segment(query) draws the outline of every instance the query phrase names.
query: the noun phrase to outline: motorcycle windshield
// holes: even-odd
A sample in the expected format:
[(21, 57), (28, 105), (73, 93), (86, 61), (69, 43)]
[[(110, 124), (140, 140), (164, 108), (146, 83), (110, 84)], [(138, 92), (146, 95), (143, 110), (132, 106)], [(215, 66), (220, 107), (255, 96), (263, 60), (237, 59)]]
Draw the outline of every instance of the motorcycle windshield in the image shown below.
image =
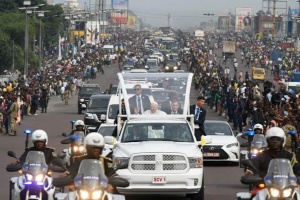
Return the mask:
[(93, 190), (97, 188), (106, 188), (108, 180), (104, 173), (104, 170), (102, 164), (99, 160), (95, 159), (84, 159), (86, 160), (82, 160), (79, 169), (78, 173), (74, 180), (76, 188), (77, 187), (81, 187), (88, 188), (91, 190)]
[(79, 145), (82, 144), (83, 144), (83, 142), (85, 135), (83, 131), (75, 131), (74, 134), (75, 138), (76, 136), (75, 144)]
[(29, 152), (28, 152), (25, 163), (23, 164), (22, 169), (23, 173), (27, 173), (33, 175), (35, 175), (41, 173), (46, 173), (48, 169), (48, 167), (45, 161), (45, 157), (43, 152), (39, 151), (31, 151)]
[(282, 189), (289, 186), (294, 185), (296, 186), (296, 183), (297, 179), (293, 172), (293, 170), (290, 161), (287, 159), (272, 159), (270, 162), (267, 175), (266, 175), (264, 179), (267, 186), (275, 185), (278, 188)]
[(251, 149), (252, 147), (260, 149), (262, 148), (265, 148), (267, 145), (264, 135), (260, 134), (256, 134), (256, 136), (255, 134), (251, 143)]

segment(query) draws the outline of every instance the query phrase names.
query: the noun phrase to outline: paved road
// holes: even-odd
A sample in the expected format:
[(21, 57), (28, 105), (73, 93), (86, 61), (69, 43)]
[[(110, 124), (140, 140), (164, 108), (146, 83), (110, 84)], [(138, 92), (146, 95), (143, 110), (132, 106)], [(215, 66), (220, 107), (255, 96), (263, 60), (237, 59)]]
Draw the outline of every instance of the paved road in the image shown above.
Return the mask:
[[(62, 132), (68, 132), (70, 129), (70, 120), (82, 119), (84, 115), (78, 115), (76, 105), (77, 101), (77, 97), (73, 96), (70, 101), (69, 105), (65, 105), (58, 97), (53, 97), (50, 102), (48, 112), (49, 113), (43, 114), (38, 111), (38, 116), (27, 116), (18, 128), (19, 130), (17, 138), (5, 135), (0, 135), (0, 155), (1, 159), (0, 166), (0, 173), (2, 177), (2, 181), (0, 181), (0, 199), (8, 199), (9, 191), (9, 181), (12, 176), (16, 176), (18, 173), (9, 173), (4, 170), (7, 164), (13, 161), (13, 159), (7, 156), (7, 150), (14, 150), (19, 156), (24, 151), (25, 143), (25, 136), (21, 131), (25, 129), (33, 129), (31, 130), (41, 129), (45, 130), (49, 136), (49, 141), (48, 146), (55, 147), (57, 152), (61, 152), (64, 146), (59, 143), (63, 138), (61, 135)], [(204, 171), (205, 177), (205, 200), (228, 199), (234, 199), (236, 191), (246, 191), (247, 188), (239, 183), (240, 176), (242, 175), (242, 171), (239, 167), (235, 167), (228, 165), (214, 165), (206, 163)], [(106, 68), (105, 75), (98, 75), (97, 79), (91, 82), (98, 83), (103, 90), (108, 87), (110, 83), (115, 84), (118, 82), (116, 74), (118, 70), (117, 66), (113, 66), (109, 68)], [(224, 117), (217, 117), (215, 113), (208, 110), (208, 114), (207, 119), (221, 119), (225, 120)], [(196, 91), (193, 91), (191, 95), (192, 103), (198, 95)], [(157, 199), (162, 200), (169, 199), (173, 199), (175, 198), (157, 196)], [(153, 199), (153, 197), (143, 197), (143, 199)], [(180, 197), (174, 199), (184, 199), (186, 198), (181, 197)], [(137, 199), (141, 197), (135, 198), (130, 197), (129, 199)]]

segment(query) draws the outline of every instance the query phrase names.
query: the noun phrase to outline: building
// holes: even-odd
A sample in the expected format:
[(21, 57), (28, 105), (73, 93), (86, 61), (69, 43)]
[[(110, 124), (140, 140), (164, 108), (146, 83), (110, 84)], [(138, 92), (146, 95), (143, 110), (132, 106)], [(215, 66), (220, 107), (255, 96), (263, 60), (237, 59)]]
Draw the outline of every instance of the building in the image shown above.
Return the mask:
[(218, 30), (223, 31), (228, 31), (229, 29), (229, 16), (219, 16), (218, 19)]
[[(254, 31), (256, 35), (261, 35), (258, 37), (268, 37), (272, 36), (273, 30), (273, 16), (271, 15), (267, 15), (263, 13), (260, 14), (254, 17)], [(275, 32), (276, 34), (281, 31), (283, 27), (282, 28), (283, 18), (280, 16), (276, 16), (275, 19), (276, 27)]]
[(66, 14), (67, 13), (72, 13), (78, 11), (76, 10), (80, 10), (80, 6), (78, 2), (78, 0), (65, 0), (63, 5), (62, 7)]
[(47, 4), (50, 5), (54, 5), (54, 0), (47, 0)]

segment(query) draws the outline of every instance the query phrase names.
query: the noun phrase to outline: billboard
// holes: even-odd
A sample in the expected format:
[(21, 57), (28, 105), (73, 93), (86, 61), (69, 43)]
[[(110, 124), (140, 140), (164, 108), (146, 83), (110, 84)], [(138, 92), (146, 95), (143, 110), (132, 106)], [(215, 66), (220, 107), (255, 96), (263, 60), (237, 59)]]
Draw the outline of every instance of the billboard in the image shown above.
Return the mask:
[(111, 12), (110, 18), (110, 22), (118, 25), (125, 24), (127, 24), (128, 18), (128, 13), (127, 11), (123, 12), (125, 11), (122, 12), (118, 11), (115, 11)]
[(235, 30), (238, 31), (251, 31), (252, 23), (251, 12), (251, 8), (236, 8), (236, 17)]
[(128, 8), (128, 0), (112, 0), (111, 3), (113, 9), (120, 10), (127, 10)]
[(135, 28), (136, 24), (136, 19), (137, 21), (136, 16), (130, 15), (128, 15), (127, 25), (127, 29), (128, 28), (132, 29)]

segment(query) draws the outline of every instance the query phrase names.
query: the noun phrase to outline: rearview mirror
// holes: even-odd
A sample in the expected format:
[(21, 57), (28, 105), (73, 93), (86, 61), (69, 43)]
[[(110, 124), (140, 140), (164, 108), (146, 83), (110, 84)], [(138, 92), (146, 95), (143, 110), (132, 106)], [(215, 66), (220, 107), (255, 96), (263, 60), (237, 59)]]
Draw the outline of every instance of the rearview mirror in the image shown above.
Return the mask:
[(64, 132), (63, 131), (62, 136), (67, 137), (67, 133)]
[(112, 145), (116, 144), (115, 143), (115, 137), (111, 136), (105, 136), (104, 138), (105, 144)]
[(12, 157), (16, 159), (18, 159), (15, 152), (13, 151), (9, 151), (7, 152), (8, 156)]

